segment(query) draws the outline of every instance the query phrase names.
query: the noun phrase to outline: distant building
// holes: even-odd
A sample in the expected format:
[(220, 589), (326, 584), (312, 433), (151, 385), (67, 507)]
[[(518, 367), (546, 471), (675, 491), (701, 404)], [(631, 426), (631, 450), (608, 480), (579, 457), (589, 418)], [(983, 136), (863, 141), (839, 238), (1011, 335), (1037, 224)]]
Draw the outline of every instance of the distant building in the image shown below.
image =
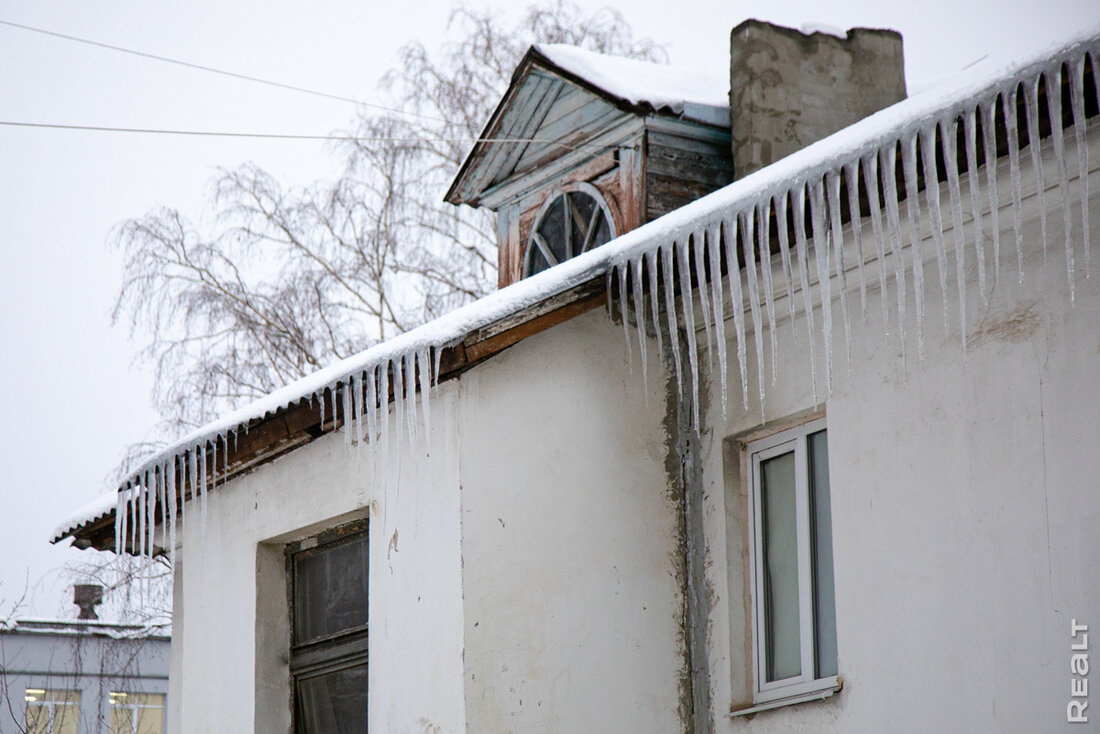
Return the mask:
[(170, 637), (149, 633), (144, 627), (99, 620), (82, 611), (80, 620), (19, 620), (10, 626), (0, 626), (0, 732), (34, 734), (162, 734), (165, 729), (165, 706), (168, 684)]

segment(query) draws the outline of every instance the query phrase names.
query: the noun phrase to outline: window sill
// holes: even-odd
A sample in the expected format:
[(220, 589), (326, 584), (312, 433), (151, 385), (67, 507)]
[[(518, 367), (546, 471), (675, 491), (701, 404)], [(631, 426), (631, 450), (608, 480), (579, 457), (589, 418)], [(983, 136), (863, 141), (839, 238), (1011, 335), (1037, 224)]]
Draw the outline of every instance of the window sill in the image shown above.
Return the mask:
[(773, 709), (812, 701), (823, 700), (832, 696), (843, 688), (843, 680), (838, 676), (821, 681), (826, 686), (814, 690), (768, 701), (746, 708), (737, 710), (726, 714), (726, 718), (733, 718), (751, 715)]

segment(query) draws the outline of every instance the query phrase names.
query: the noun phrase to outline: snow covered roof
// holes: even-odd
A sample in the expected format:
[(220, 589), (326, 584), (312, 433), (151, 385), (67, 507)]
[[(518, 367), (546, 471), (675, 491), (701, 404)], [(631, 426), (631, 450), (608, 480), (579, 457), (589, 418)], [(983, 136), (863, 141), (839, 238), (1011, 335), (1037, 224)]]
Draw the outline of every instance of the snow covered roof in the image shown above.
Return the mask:
[(729, 70), (665, 65), (634, 59), (605, 55), (565, 44), (537, 44), (532, 49), (561, 71), (615, 99), (635, 107), (645, 107), (718, 126), (729, 126)]
[[(969, 130), (998, 114), (1002, 99), (1013, 98), (1021, 87), (1030, 123), (1037, 122), (1037, 104), (1028, 90), (1035, 90), (1042, 75), (1049, 85), (1061, 80), (1063, 65), (1073, 76), (1070, 85), (1075, 134), (1083, 141), (1085, 125), (1081, 84), (1088, 54), (1094, 70), (1100, 60), (1100, 27), (1099, 23), (1076, 36), (1025, 56), (1021, 63), (995, 70), (979, 69), (959, 75), (944, 86), (904, 100), (686, 206), (577, 257), (496, 292), (440, 318), (293, 383), (183, 437), (146, 462), (119, 491), (67, 518), (53, 533), (53, 543), (69, 536), (80, 537), (113, 513), (103, 511), (114, 501), (114, 518), (132, 515), (154, 517), (144, 498), (175, 500), (177, 473), (201, 484), (191, 497), (204, 493), (206, 468), (195, 472), (195, 456), (207, 457), (210, 444), (228, 446), (227, 436), (324, 396), (342, 400), (346, 419), (382, 425), (374, 405), (389, 411), (385, 396), (393, 393), (394, 410), (415, 419), (416, 384), (401, 375), (417, 376), (421, 393), (426, 393), (428, 374), (439, 380), (439, 356), (474, 333), (518, 316), (591, 281), (633, 284), (619, 293), (641, 293), (643, 265), (654, 274), (659, 252), (666, 282), (672, 277), (671, 260), (679, 257), (682, 283), (687, 282), (689, 237), (699, 242), (719, 226), (734, 232), (739, 223), (751, 223), (759, 210), (765, 223), (773, 210), (784, 221), (789, 211), (801, 218), (802, 207), (792, 204), (810, 201), (816, 241), (825, 193), (839, 195), (841, 176), (864, 175), (881, 161), (892, 161), (900, 145), (910, 202), (916, 197), (916, 152), (918, 142), (939, 129), (955, 131), (959, 120)], [(825, 310), (824, 329), (830, 329), (827, 254), (821, 284), (826, 290), (821, 306)], [(745, 297), (761, 302), (752, 260), (744, 264), (752, 290)], [(887, 206), (898, 206), (893, 176), (883, 176)], [(1066, 243), (1070, 298), (1075, 284), (1072, 244)], [(947, 161), (977, 160), (973, 135), (963, 156), (946, 156)], [(1052, 133), (1056, 155), (1064, 155), (1063, 128), (1056, 125)], [(956, 166), (945, 173), (957, 187), (960, 171)], [(711, 268), (718, 281), (712, 291), (722, 292), (720, 268)], [(116, 523), (116, 548), (124, 537), (125, 527)], [(740, 294), (740, 278), (730, 278), (730, 290)], [(922, 304), (923, 294), (917, 290), (907, 296)], [(1049, 104), (1061, 106), (1061, 95), (1054, 94)], [(825, 353), (826, 375), (831, 365), (831, 353)], [(1010, 158), (1015, 161), (1020, 151), (1009, 147)], [(805, 237), (804, 230), (796, 227), (795, 238)], [(722, 319), (714, 319), (714, 328), (720, 332)], [(639, 313), (639, 329), (644, 328), (644, 313)], [(687, 339), (694, 340), (694, 329), (687, 328)], [(954, 133), (942, 138), (953, 145)], [(933, 232), (942, 248), (942, 233)], [(427, 400), (421, 402), (427, 421)], [(744, 311), (734, 308), (735, 320)], [(725, 342), (716, 336), (720, 351)], [(992, 135), (983, 144), (993, 146)], [(915, 277), (910, 287), (920, 288)]]

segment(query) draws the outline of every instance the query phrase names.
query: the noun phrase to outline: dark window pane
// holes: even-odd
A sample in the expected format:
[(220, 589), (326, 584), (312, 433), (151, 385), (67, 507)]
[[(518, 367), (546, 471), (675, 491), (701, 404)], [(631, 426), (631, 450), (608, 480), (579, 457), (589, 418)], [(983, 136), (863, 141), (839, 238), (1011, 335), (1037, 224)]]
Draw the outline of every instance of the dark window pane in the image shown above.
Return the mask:
[(801, 673), (796, 501), (795, 454), (791, 452), (760, 462), (761, 486), (760, 491), (763, 533), (764, 618), (766, 634), (765, 645), (765, 679), (769, 682), (797, 676)]
[(567, 258), (565, 250), (565, 228), (564, 197), (558, 197), (550, 206), (545, 213), (538, 227), (540, 233), (558, 262), (564, 262)]
[(367, 731), (367, 668), (365, 664), (297, 681), (297, 734), (362, 734)]
[(367, 622), (367, 538), (363, 536), (350, 541), (296, 556), (294, 568), (294, 640), (297, 645), (346, 630), (365, 626)]
[(831, 523), (831, 510), (826, 431), (822, 431), (808, 436), (811, 511), (812, 515), (813, 582), (814, 588), (815, 678), (837, 675), (837, 659)]

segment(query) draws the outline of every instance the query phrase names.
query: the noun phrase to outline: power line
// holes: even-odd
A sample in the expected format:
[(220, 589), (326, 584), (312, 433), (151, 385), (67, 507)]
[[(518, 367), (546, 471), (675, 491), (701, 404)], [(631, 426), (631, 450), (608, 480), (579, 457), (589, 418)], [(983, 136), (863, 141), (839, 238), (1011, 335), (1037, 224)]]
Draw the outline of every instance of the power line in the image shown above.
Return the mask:
[(419, 142), (423, 141), (485, 143), (536, 143), (556, 145), (574, 150), (591, 147), (607, 148), (604, 144), (586, 144), (572, 145), (557, 140), (533, 138), (487, 138), (457, 137), (453, 138), (418, 136), (397, 137), (393, 136), (319, 135), (211, 131), (103, 126), (0, 120), (0, 126), (46, 129), (124, 133), (266, 139), (316, 141), (396, 142)]
[(225, 70), (190, 62), (109, 44), (1, 19), (0, 25), (7, 26), (62, 39), (72, 41), (145, 58), (261, 84), (311, 95), (360, 105), (408, 116), (413, 116), (440, 122), (446, 122), (440, 118), (402, 110), (353, 98), (337, 95)]

